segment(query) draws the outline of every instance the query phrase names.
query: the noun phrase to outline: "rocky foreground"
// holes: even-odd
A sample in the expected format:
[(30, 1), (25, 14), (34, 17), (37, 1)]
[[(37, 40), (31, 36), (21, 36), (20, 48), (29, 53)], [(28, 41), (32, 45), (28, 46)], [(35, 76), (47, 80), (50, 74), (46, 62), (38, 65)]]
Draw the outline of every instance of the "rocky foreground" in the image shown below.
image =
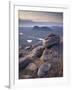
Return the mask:
[(51, 34), (47, 34), (49, 35), (45, 37), (47, 38), (44, 38), (43, 42), (37, 43), (39, 44), (33, 45), (28, 47), (23, 50), (20, 50), (19, 55), (19, 79), (23, 79), (36, 78), (41, 78), (56, 77), (62, 77), (63, 75), (63, 43), (60, 36), (56, 35), (57, 34), (49, 33)]

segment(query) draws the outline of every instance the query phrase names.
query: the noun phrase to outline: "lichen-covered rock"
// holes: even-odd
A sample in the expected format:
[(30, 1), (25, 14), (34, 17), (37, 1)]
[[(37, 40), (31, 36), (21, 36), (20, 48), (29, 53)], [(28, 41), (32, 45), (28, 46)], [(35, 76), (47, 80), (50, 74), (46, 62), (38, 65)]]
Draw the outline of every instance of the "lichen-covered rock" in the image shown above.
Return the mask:
[(22, 75), (24, 74), (20, 75), (20, 79), (28, 79), (33, 77), (30, 75)]
[(34, 63), (30, 63), (26, 68), (26, 70), (34, 71), (38, 68), (37, 67)]
[(53, 62), (52, 65), (51, 69), (49, 70), (48, 77), (62, 77), (63, 75), (63, 59), (59, 58), (60, 59), (56, 62)]
[(51, 33), (45, 38), (45, 40), (43, 42), (43, 46), (46, 48), (50, 47), (56, 44), (59, 44), (60, 42), (60, 37), (58, 35)]
[(21, 58), (19, 62), (19, 70), (22, 70), (26, 68), (29, 63), (32, 63), (32, 58), (28, 57), (23, 57), (25, 58)]
[(61, 36), (60, 38), (58, 35), (51, 33), (44, 39), (43, 40), (43, 41), (36, 43), (38, 44), (33, 44), (30, 49), (30, 47), (25, 47), (27, 48), (20, 50), (19, 57), (19, 71), (20, 69), (19, 73), (19, 77), (20, 79), (24, 79), (27, 78), (25, 79), (32, 78), (39, 78), (44, 77), (42, 78), (49, 77), (56, 77), (63, 76), (63, 42), (60, 41)]
[(34, 49), (32, 51), (29, 55), (26, 55), (26, 56), (19, 59), (19, 70), (25, 69), (29, 64), (30, 63), (35, 60), (37, 59), (35, 58), (41, 57), (42, 53), (43, 53), (44, 47), (43, 46), (39, 46)]
[(48, 61), (52, 59), (52, 50), (46, 49), (45, 49), (41, 57), (41, 60), (46, 61)]
[(35, 48), (32, 50), (30, 57), (31, 56), (33, 58), (40, 58), (43, 52), (44, 48), (43, 46), (39, 46)]
[(42, 60), (50, 62), (55, 62), (59, 60), (60, 56), (62, 56), (62, 52), (59, 50), (61, 49), (59, 44), (57, 45), (53, 45), (51, 48), (47, 49), (49, 48), (45, 48), (45, 51), (44, 49), (43, 53), (41, 57), (41, 61)]
[(38, 77), (44, 77), (48, 75), (48, 71), (50, 70), (51, 66), (51, 64), (49, 63), (45, 63), (43, 64), (42, 64), (38, 70), (38, 74), (37, 72)]
[(46, 63), (44, 61), (39, 58), (38, 58), (33, 62), (36, 64), (37, 68), (39, 68), (41, 64)]

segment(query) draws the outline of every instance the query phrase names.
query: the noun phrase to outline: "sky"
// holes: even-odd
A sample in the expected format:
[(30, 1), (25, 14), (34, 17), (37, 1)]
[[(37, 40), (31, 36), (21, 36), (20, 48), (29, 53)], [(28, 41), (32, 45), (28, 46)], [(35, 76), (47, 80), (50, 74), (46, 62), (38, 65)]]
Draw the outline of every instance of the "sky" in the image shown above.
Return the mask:
[[(38, 25), (42, 24), (46, 23), (44, 24), (51, 23), (63, 23), (63, 13), (59, 12), (51, 12), (37, 11), (31, 11), (19, 10), (18, 14), (19, 18), (19, 20), (24, 20), (24, 22), (25, 20), (24, 25), (30, 25), (28, 26), (33, 25), (34, 25), (37, 24), (35, 25), (40, 24)], [(33, 24), (33, 22), (34, 22), (34, 23)]]

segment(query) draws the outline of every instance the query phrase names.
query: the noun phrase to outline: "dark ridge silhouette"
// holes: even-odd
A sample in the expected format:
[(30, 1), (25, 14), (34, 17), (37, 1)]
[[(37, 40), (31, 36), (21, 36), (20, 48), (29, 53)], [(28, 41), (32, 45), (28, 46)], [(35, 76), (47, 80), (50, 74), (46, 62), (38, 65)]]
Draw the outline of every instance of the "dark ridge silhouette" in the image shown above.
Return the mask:
[(38, 27), (40, 26), (35, 26), (34, 25), (33, 30), (53, 30), (49, 27), (44, 26)]

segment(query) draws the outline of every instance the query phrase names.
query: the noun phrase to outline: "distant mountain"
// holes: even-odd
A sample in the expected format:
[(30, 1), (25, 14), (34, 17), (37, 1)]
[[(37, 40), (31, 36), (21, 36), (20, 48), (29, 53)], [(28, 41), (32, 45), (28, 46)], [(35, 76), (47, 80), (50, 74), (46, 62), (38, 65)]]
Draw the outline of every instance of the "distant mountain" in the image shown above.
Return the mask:
[(34, 25), (33, 30), (46, 30), (50, 31), (53, 30), (49, 27), (43, 26), (44, 27), (35, 26)]
[(32, 27), (37, 26), (41, 27), (48, 26), (62, 26), (63, 24), (62, 23), (50, 22), (40, 22), (29, 20), (19, 19), (19, 27)]
[(51, 28), (53, 32), (55, 32), (61, 35), (62, 37), (63, 35), (63, 26), (52, 26)]
[(63, 26), (52, 26), (51, 29), (55, 29), (62, 30), (63, 28)]
[(55, 26), (49, 27), (45, 26), (41, 27), (37, 26), (35, 26), (31, 29), (34, 31), (39, 31), (37, 32), (42, 31), (46, 32), (44, 31), (56, 33), (57, 34), (61, 36), (63, 36), (63, 26)]

